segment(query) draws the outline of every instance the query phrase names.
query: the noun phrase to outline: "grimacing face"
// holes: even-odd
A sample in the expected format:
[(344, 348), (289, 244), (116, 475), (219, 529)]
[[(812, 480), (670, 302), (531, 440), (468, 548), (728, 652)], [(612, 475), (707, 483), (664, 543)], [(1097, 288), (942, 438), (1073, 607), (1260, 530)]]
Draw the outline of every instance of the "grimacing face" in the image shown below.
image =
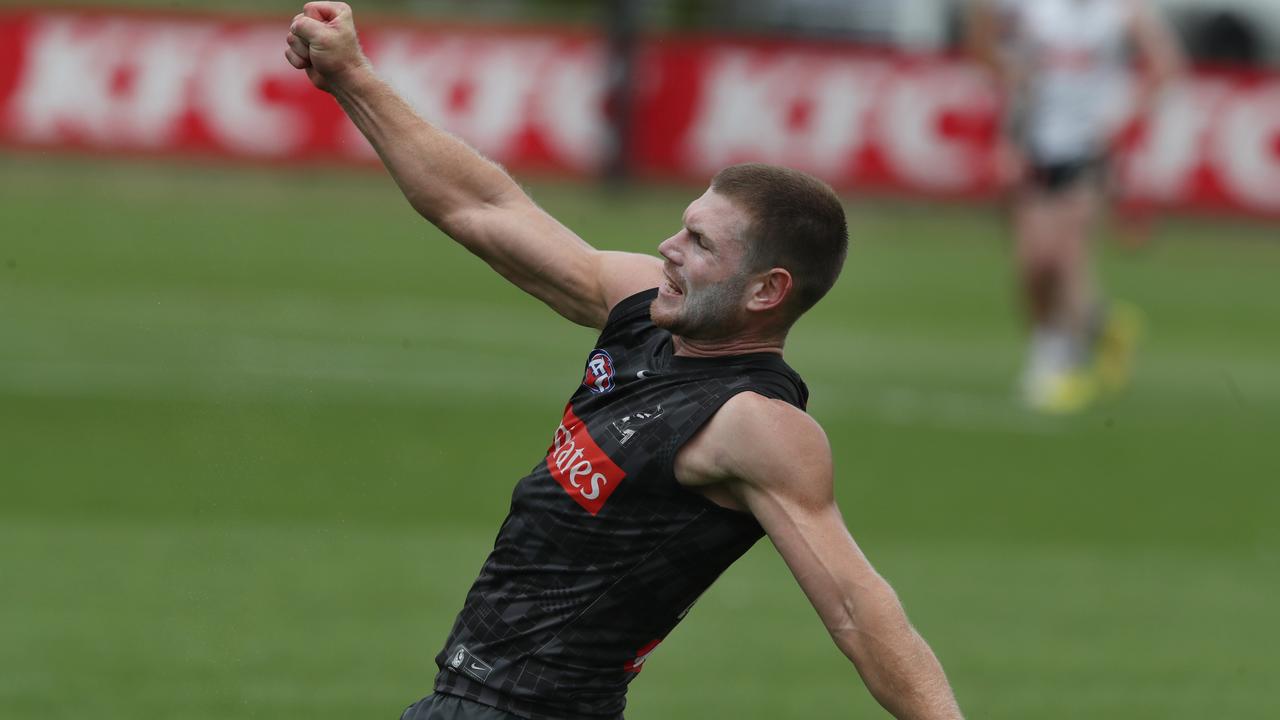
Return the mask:
[(682, 230), (658, 245), (663, 258), (665, 279), (651, 308), (651, 317), (656, 325), (684, 338), (707, 340), (731, 337), (740, 326), (745, 310), (744, 291), (750, 278), (743, 268), (746, 252), (743, 239), (750, 222), (747, 213), (727, 198), (709, 190), (688, 207), (684, 215)]

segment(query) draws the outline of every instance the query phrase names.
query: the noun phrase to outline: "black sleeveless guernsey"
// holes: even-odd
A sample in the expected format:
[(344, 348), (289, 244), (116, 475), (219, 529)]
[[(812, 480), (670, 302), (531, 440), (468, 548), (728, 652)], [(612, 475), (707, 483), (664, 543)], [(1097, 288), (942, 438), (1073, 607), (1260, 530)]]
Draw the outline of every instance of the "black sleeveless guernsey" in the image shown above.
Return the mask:
[(679, 485), (673, 472), (676, 453), (730, 397), (747, 390), (804, 408), (808, 391), (799, 376), (774, 352), (715, 358), (674, 357), (670, 333), (654, 326), (648, 310), (658, 291), (649, 289), (616, 305), (587, 361), (583, 382), (571, 398), (545, 457), (515, 488), (509, 514), (437, 660), (436, 692), (460, 696), (534, 720), (621, 719), (627, 685), (642, 668), (646, 658), (713, 581), (764, 534), (753, 516), (721, 507)]

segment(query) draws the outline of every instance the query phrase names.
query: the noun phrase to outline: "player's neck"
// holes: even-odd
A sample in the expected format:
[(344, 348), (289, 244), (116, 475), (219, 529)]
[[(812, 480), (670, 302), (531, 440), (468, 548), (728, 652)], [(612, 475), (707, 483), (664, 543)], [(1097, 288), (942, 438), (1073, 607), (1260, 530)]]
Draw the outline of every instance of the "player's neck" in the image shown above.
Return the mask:
[(674, 355), (682, 357), (717, 357), (769, 352), (782, 355), (785, 338), (763, 338), (743, 337), (717, 340), (691, 339), (673, 335)]

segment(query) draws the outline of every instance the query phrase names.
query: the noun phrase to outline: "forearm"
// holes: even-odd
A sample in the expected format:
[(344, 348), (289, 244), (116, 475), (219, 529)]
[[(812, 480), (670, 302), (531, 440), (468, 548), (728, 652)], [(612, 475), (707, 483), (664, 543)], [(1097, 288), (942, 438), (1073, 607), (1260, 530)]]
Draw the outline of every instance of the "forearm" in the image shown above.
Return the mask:
[(986, 68), (1002, 91), (1013, 90), (1018, 84), (1017, 71), (1002, 50), (997, 21), (994, 11), (985, 0), (975, 0), (971, 4), (966, 20), (965, 45), (969, 55), (980, 64)]
[(1131, 30), (1132, 38), (1140, 56), (1143, 70), (1138, 80), (1138, 92), (1137, 113), (1144, 115), (1154, 110), (1159, 97), (1168, 85), (1186, 70), (1186, 59), (1177, 36), (1157, 11), (1146, 5), (1141, 5), (1134, 16)]
[(854, 663), (872, 695), (898, 720), (959, 720), (962, 716), (943, 668), (928, 645), (910, 624), (896, 596), (887, 584), (875, 583), (861, 591), (861, 596), (850, 604), (850, 621), (845, 629), (832, 633), (838, 645)]
[[(341, 2), (309, 1), (291, 23), (284, 59), (303, 72), (316, 88), (331, 93), (374, 148), (410, 203), (420, 214), (513, 283), (576, 322), (596, 326), (607, 316), (608, 306), (601, 278), (602, 254), (537, 206), (505, 172), (450, 134), (422, 119), (391, 87), (376, 76), (360, 46), (350, 6)], [(661, 275), (650, 265), (645, 275)]]
[(523, 198), (524, 194), (505, 172), (449, 133), (425, 121), (366, 65), (349, 73), (331, 87), (332, 93), (346, 113), (371, 144), (411, 205), (427, 220), (447, 230), (450, 219), (469, 210)]

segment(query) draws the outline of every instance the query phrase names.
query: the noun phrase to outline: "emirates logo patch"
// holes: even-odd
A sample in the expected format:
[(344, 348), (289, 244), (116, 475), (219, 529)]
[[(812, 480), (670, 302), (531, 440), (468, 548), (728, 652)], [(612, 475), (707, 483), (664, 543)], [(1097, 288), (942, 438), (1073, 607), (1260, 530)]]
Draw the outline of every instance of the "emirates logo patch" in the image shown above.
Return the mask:
[(548, 450), (546, 462), (551, 475), (575, 501), (593, 516), (599, 513), (607, 500), (626, 476), (625, 472), (613, 462), (592, 438), (585, 423), (575, 415), (571, 405), (566, 407), (564, 418), (556, 430), (552, 445)]

